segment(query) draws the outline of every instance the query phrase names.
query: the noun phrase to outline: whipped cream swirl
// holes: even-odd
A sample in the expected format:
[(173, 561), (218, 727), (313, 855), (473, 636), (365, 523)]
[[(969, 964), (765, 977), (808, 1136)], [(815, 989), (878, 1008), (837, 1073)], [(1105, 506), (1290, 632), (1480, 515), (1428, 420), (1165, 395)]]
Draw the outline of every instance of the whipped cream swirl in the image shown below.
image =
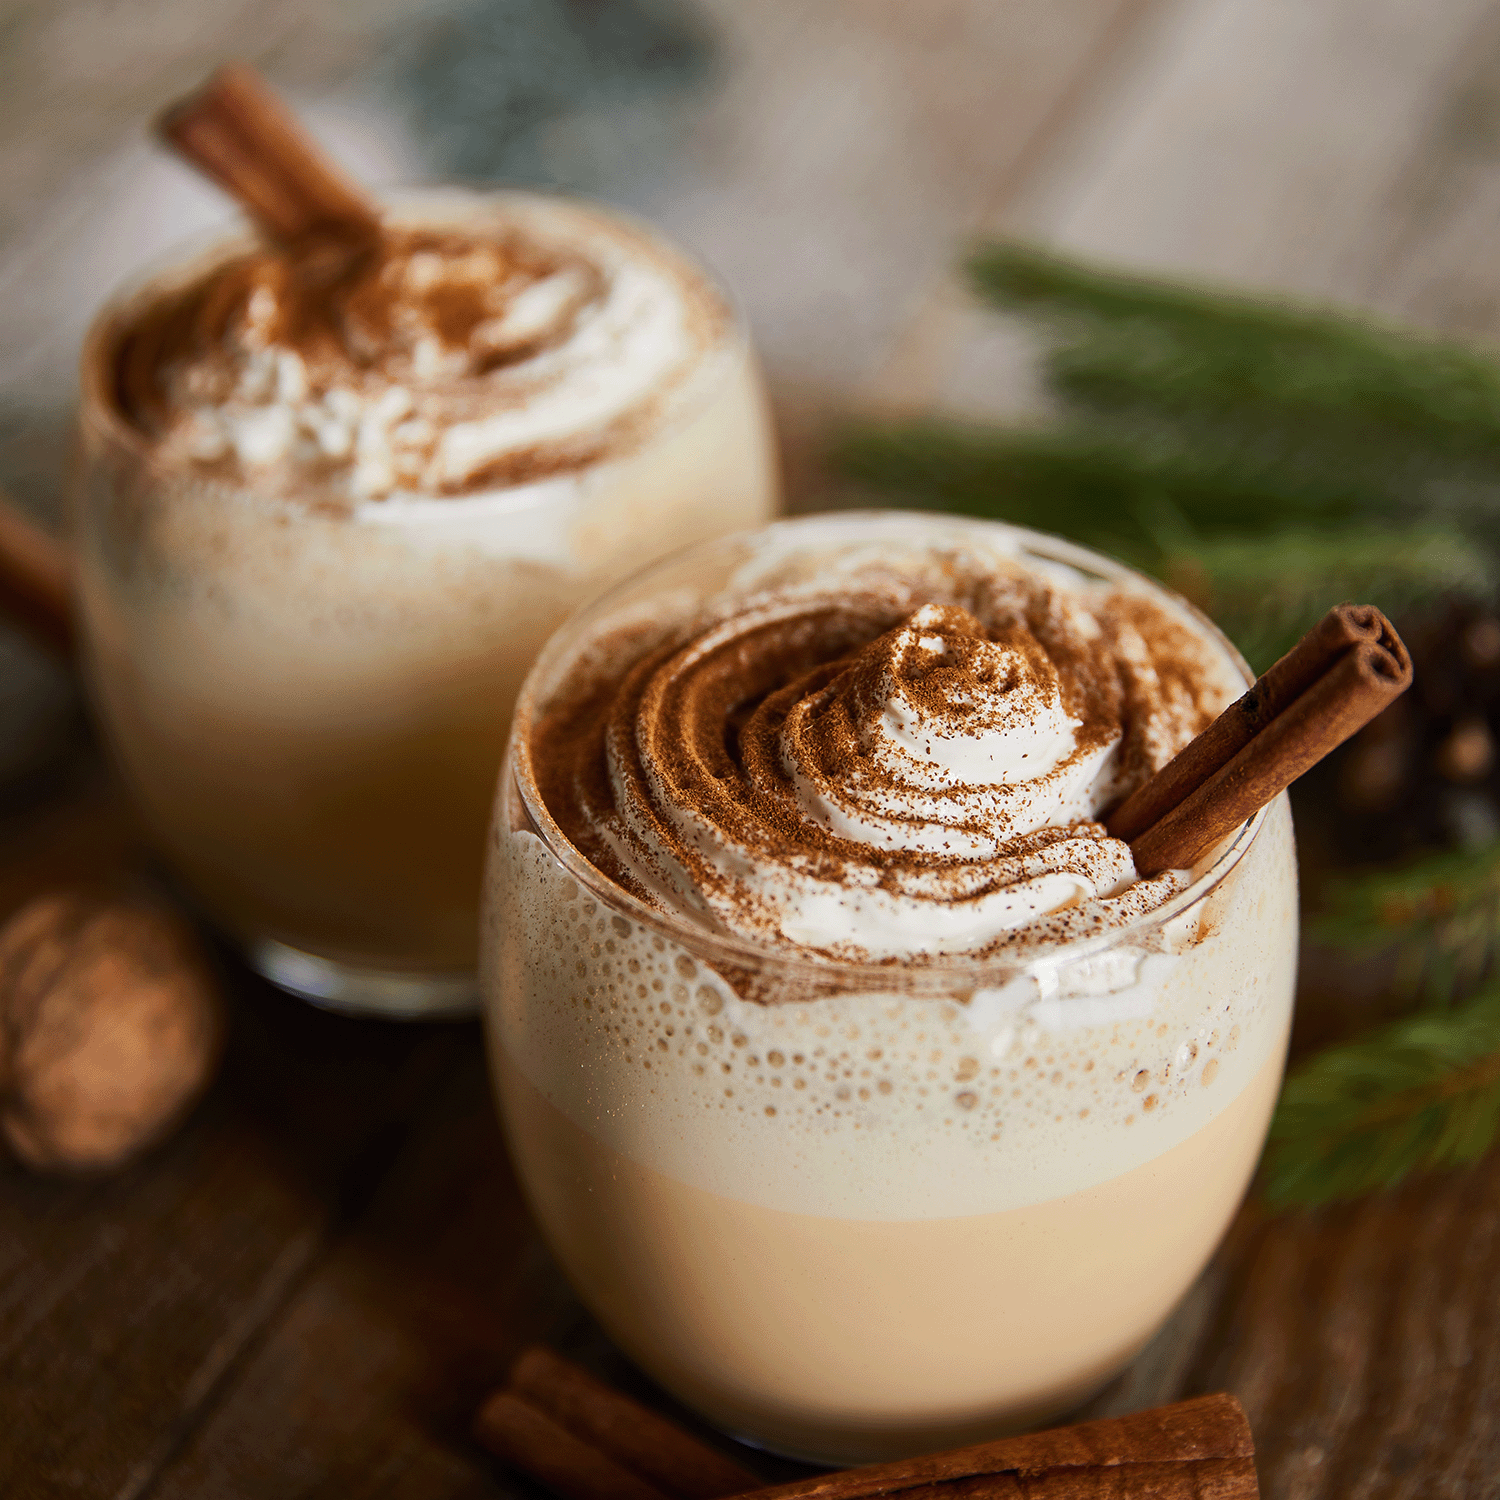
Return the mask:
[(294, 255), (260, 248), (231, 258), (176, 296), (148, 310), (125, 340), (120, 368), (123, 403), (169, 461), (280, 494), (346, 503), (469, 494), (577, 470), (637, 444), (730, 331), (728, 311), (702, 274), (643, 229), (578, 203), (506, 194), (456, 224), (390, 224), (377, 247), (353, 258), (316, 245)]
[(1096, 818), (1198, 732), (1223, 705), (1222, 675), (1205, 669), (1207, 646), (1141, 593), (1070, 593), (1017, 570), (960, 583), (928, 602), (893, 591), (830, 598), (757, 598), (642, 655), (624, 675), (598, 684), (539, 725), (532, 742), (543, 799), (570, 838), (605, 872), (657, 905), (731, 934), (838, 958), (879, 959), (994, 952), (1016, 943), (1066, 939), (1126, 920), (1161, 903), (1186, 883), (1178, 872), (1139, 882), (1127, 844), (1108, 837)]

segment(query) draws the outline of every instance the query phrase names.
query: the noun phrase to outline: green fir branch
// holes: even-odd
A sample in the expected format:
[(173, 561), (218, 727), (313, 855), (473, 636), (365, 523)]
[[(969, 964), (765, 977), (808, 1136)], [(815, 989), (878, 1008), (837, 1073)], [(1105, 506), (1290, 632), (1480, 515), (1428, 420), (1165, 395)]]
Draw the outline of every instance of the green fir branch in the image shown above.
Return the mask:
[(1304, 635), (1331, 606), (1350, 597), (1375, 602), (1390, 616), (1454, 596), (1486, 601), (1494, 595), (1493, 570), (1465, 535), (1450, 527), (1423, 525), (1397, 528), (1360, 525), (1319, 529), (1289, 528), (1268, 533), (1164, 540), (1163, 555), (1145, 566), (1213, 615), (1257, 672), (1265, 670)]
[(1500, 367), (1486, 351), (1342, 313), (1108, 272), (1020, 245), (996, 244), (978, 250), (968, 264), (972, 283), (991, 302), (1050, 322), (1059, 342), (1048, 369), (1054, 389), (1066, 399), (1094, 409), (1144, 409), (1227, 418), (1239, 424), (1291, 422), (1336, 438), (1374, 440), (1383, 450), (1394, 440), (1452, 459), (1500, 463)]
[(1288, 1076), (1272, 1124), (1264, 1167), (1266, 1196), (1273, 1205), (1310, 1204), (1345, 1199), (1395, 1185), (1414, 1173), (1465, 1165), (1485, 1155), (1500, 1137), (1500, 987), (1491, 987), (1460, 1009), (1402, 1019), (1363, 1039), (1325, 1049)]
[(1167, 581), (1217, 618), (1258, 671), (1292, 646), (1328, 607), (1344, 598), (1366, 598), (1393, 613), (1451, 594), (1487, 599), (1493, 591), (1491, 567), (1463, 533), (1450, 525), (1331, 521), (1308, 526), (1309, 513), (1327, 515), (1356, 508), (1349, 497), (1262, 482), (1235, 465), (1160, 444), (1147, 446), (1108, 437), (1086, 438), (1067, 429), (1015, 432), (933, 423), (911, 423), (849, 432), (839, 453), (845, 473), (915, 503), (1006, 520), (1066, 535), (1129, 561)]
[(1344, 478), (1295, 476), (1271, 462), (1259, 469), (1240, 454), (1187, 445), (1167, 434), (1140, 435), (1066, 428), (1006, 430), (936, 420), (846, 429), (834, 448), (834, 461), (851, 478), (914, 503), (1005, 519), (1068, 535), (1098, 546), (1103, 539), (1127, 537), (1132, 553), (1152, 544), (1148, 516), (1165, 504), (1197, 530), (1241, 530), (1362, 518), (1386, 509), (1383, 498)]
[(1309, 925), (1313, 935), (1323, 942), (1359, 957), (1393, 952), (1397, 965), (1394, 983), (1400, 991), (1435, 1005), (1451, 1005), (1454, 996), (1468, 992), (1493, 972), (1500, 935), (1500, 843), (1477, 849), (1446, 851), (1406, 863), (1399, 868), (1357, 873), (1329, 881), (1322, 895), (1323, 912)]

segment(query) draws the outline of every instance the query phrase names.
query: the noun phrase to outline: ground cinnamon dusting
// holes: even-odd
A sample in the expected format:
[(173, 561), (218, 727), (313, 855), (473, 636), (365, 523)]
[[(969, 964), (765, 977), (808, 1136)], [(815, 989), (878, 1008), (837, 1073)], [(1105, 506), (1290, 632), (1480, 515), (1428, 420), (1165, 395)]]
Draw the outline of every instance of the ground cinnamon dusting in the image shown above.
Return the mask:
[[(1021, 570), (960, 571), (932, 599), (896, 588), (826, 597), (760, 597), (724, 618), (689, 623), (645, 651), (603, 647), (597, 655), (614, 662), (534, 727), (532, 747), (542, 798), (568, 838), (605, 874), (655, 904), (687, 910), (710, 925), (785, 947), (809, 894), (859, 907), (866, 897), (971, 910), (1059, 873), (1110, 901), (1072, 900), (961, 947), (979, 957), (1046, 936), (1076, 937), (1148, 910), (1181, 886), (1177, 875), (1135, 884), (1127, 850), (1106, 835), (1096, 818), (1197, 734), (1223, 705), (1223, 677), (1205, 669), (1207, 646), (1146, 596), (1118, 591), (1080, 602)], [(877, 958), (853, 940), (799, 943), (829, 956)], [(1012, 766), (985, 759), (987, 745), (1018, 758)], [(1056, 820), (1036, 812), (1053, 806), (1072, 810)], [(927, 957), (920, 942), (901, 961)]]
[[(630, 225), (611, 226), (608, 257), (587, 236), (604, 234), (599, 225), (542, 238), (505, 223), (503, 216), (492, 224), (461, 228), (388, 225), (375, 242), (353, 246), (314, 241), (292, 247), (259, 246), (220, 262), (194, 280), (146, 299), (123, 316), (114, 352), (115, 394), (122, 415), (157, 447), (166, 462), (232, 484), (253, 476), (258, 492), (304, 498), (378, 499), (394, 491), (457, 496), (567, 474), (638, 447), (663, 420), (672, 392), (730, 329), (729, 313), (712, 287)], [(640, 383), (610, 366), (619, 404), (595, 404), (571, 431), (549, 413), (531, 438), (522, 420), (495, 439), (468, 436), (455, 448), (447, 434), (544, 403), (570, 378), (593, 379), (598, 359), (619, 361), (618, 339), (640, 335), (649, 342)], [(619, 312), (610, 312), (623, 265), (643, 267)], [(641, 298), (657, 298), (644, 325)]]

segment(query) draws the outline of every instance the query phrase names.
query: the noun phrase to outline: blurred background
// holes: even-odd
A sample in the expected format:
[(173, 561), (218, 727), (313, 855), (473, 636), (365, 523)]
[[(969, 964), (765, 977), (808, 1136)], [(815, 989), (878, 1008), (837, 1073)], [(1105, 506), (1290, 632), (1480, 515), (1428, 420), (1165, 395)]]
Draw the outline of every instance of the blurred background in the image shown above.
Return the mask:
[[(179, 240), (228, 218), (226, 202), (150, 139), (153, 115), (233, 55), (259, 64), (351, 171), (372, 184), (451, 177), (541, 184), (595, 195), (650, 216), (715, 268), (745, 309), (772, 386), (793, 509), (815, 508), (860, 495), (829, 451), (850, 425), (918, 417), (1050, 421), (1070, 394), (1038, 367), (1038, 327), (975, 299), (960, 268), (980, 241), (1025, 240), (1110, 267), (1334, 304), (1479, 342), (1500, 333), (1500, 5), (1488, 0), (1076, 0), (756, 0), (373, 0), (356, 7), (325, 0), (9, 0), (0, 50), (0, 484), (36, 514), (56, 522), (79, 337), (106, 293)], [(1222, 618), (1259, 596), (1278, 554), (1347, 556), (1347, 531), (1304, 547), (1285, 536), (1227, 591), (1188, 587), (1224, 561), (1162, 540), (1159, 515), (1142, 547), (1098, 513), (1141, 508), (1138, 482), (1091, 490), (1094, 517), (1053, 515), (1054, 468), (1014, 500), (1002, 478), (943, 482), (942, 461), (879, 453), (854, 466), (885, 495), (1014, 515), (1101, 542), (1170, 577)], [(1397, 604), (1447, 588), (1485, 602), (1491, 573), (1469, 556), (1495, 512), (1494, 402), (1481, 416), (1485, 504), (1464, 535), (1397, 537), (1387, 554), (1421, 559), (1418, 579), (1379, 568), (1303, 589), (1277, 630), (1231, 621), (1252, 660), (1341, 593), (1382, 584)], [(78, 702), (66, 678), (18, 639), (0, 630), (0, 784), (23, 780), (78, 733)], [(1492, 839), (1500, 818), (1472, 801), (1432, 813), (1417, 843)], [(1402, 494), (1364, 495), (1342, 516), (1400, 532)], [(1423, 443), (1416, 460), (1385, 464), (1413, 496), (1437, 471)], [(1215, 491), (1216, 520), (1264, 534), (1266, 515), (1237, 512)], [(1490, 770), (1494, 753), (1471, 731), (1455, 763)], [(1429, 750), (1475, 717), (1443, 709)], [(1336, 469), (1370, 446), (1358, 435), (1321, 463)], [(1279, 417), (1272, 445), (1306, 447), (1306, 424), (1289, 440)], [(1180, 543), (1183, 497), (1172, 492), (1167, 511)], [(1474, 619), (1439, 630), (1446, 651)], [(1202, 354), (1170, 350), (1180, 367)]]
[[(833, 482), (821, 458), (833, 419), (852, 412), (1026, 413), (1039, 403), (1026, 334), (974, 306), (952, 268), (976, 236), (1019, 236), (1106, 261), (1369, 307), (1431, 328), (1487, 337), (1500, 321), (1500, 269), (1492, 250), (1500, 196), (1500, 7), (1487, 0), (1449, 0), (1437, 7), (1390, 0), (819, 0), (371, 0), (357, 7), (325, 0), (9, 0), (0, 46), (0, 483), (40, 515), (55, 515), (79, 336), (106, 291), (183, 236), (226, 219), (225, 202), (148, 139), (151, 116), (230, 55), (259, 64), (350, 169), (373, 184), (449, 176), (546, 184), (597, 195), (653, 217), (716, 268), (746, 309), (777, 401), (793, 506), (827, 502)], [(44, 755), (76, 710), (65, 682), (8, 636), (0, 642), (0, 775), (13, 776)]]

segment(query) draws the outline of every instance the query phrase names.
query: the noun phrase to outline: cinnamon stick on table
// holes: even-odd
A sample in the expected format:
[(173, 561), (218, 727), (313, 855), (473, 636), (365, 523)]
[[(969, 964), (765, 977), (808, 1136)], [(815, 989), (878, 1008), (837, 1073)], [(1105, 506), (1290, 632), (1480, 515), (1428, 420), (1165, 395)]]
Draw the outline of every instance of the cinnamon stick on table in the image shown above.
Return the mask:
[(1149, 877), (1172, 868), (1187, 868), (1307, 770), (1360, 729), (1409, 687), (1413, 676), (1408, 652), (1385, 615), (1371, 606), (1346, 604), (1335, 607), (1303, 640), (1106, 820), (1107, 832), (1130, 843), (1138, 874)]
[(475, 1422), (475, 1436), (486, 1447), (512, 1467), (540, 1482), (563, 1500), (669, 1500), (669, 1494), (630, 1470), (607, 1452), (588, 1443), (546, 1413), (507, 1390), (496, 1393), (485, 1404)]
[[(567, 1500), (598, 1500), (627, 1493), (641, 1500), (717, 1500), (761, 1487), (756, 1476), (664, 1418), (540, 1345), (524, 1350), (511, 1368), (507, 1387), (489, 1399), (476, 1420), (476, 1435), (486, 1447), (517, 1467), (541, 1479)], [(620, 1476), (610, 1482), (603, 1469), (586, 1468), (580, 1449), (604, 1459)]]
[(863, 1497), (902, 1494), (914, 1500), (966, 1500), (975, 1496), (1015, 1496), (1017, 1500), (1205, 1500), (1252, 1500), (1259, 1495), (1252, 1434), (1240, 1403), (1230, 1394), (1215, 1394), (1117, 1418), (1104, 1419), (897, 1462), (845, 1470), (757, 1492), (757, 1500), (859, 1500)]
[(1208, 1396), (1159, 1409), (895, 1462), (840, 1471), (777, 1487), (760, 1487), (747, 1471), (660, 1417), (546, 1350), (533, 1348), (516, 1361), (508, 1387), (488, 1400), (476, 1423), (476, 1437), (500, 1457), (567, 1500), (709, 1500), (754, 1490), (758, 1500), (855, 1500), (868, 1496), (903, 1494), (914, 1500), (962, 1500), (979, 1495), (1015, 1496), (1017, 1500), (1124, 1500), (1153, 1496), (1171, 1500), (1250, 1500), (1259, 1495), (1250, 1429), (1238, 1401), (1227, 1395)]

